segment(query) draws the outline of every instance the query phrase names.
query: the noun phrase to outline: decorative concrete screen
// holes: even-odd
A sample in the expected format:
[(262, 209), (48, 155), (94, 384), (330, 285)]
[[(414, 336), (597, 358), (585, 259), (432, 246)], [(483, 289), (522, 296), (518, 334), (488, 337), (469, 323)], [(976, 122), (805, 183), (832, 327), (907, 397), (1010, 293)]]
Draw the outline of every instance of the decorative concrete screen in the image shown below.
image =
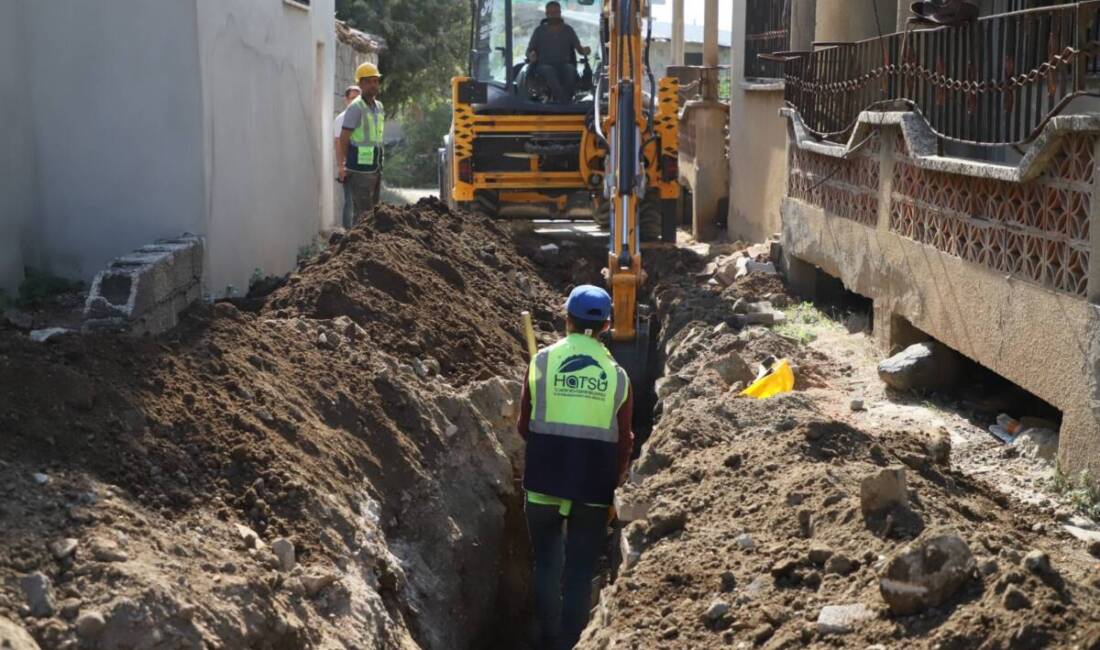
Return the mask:
[(904, 154), (904, 142), (899, 136), (894, 166), (890, 224), (892, 231), (973, 263), (1028, 279), (1046, 287), (1083, 297), (1087, 295), (1090, 249), (1090, 219), (1095, 136), (1064, 137), (1055, 156), (1039, 179), (1023, 183), (964, 176), (922, 169)]
[(822, 208), (828, 215), (849, 219), (873, 228), (878, 221), (880, 164), (879, 155), (879, 138), (877, 134), (871, 137), (863, 151), (847, 159), (810, 152), (794, 146), (789, 147), (789, 196)]

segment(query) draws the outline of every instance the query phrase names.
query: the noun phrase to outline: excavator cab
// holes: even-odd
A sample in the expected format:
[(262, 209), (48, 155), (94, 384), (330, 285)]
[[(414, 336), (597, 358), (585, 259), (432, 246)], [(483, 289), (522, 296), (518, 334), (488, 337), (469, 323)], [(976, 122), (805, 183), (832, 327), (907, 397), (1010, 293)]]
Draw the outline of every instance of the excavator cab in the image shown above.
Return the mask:
[(527, 73), (524, 61), (528, 41), (545, 16), (545, 0), (475, 0), (469, 75), (452, 79), (453, 124), (440, 155), (440, 193), (450, 204), (492, 216), (549, 219), (591, 219), (608, 229), (608, 264), (605, 274), (614, 305), (610, 349), (636, 384), (647, 381), (651, 319), (648, 309), (638, 299), (645, 275), (642, 269), (642, 241), (675, 242), (680, 191), (678, 165), (680, 91), (675, 78), (654, 79), (649, 63), (652, 26), (649, 0), (560, 0), (563, 18), (577, 33), (582, 44), (592, 48), (595, 66), (590, 83), (580, 69), (578, 91), (569, 103), (548, 102)]

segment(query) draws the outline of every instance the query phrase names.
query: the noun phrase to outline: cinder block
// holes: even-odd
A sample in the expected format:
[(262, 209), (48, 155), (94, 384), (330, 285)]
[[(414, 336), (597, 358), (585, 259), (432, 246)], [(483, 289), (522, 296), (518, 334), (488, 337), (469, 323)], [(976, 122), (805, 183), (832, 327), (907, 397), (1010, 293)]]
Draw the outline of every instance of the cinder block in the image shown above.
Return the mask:
[(185, 236), (178, 239), (166, 240), (142, 247), (131, 253), (116, 259), (94, 279), (85, 308), (85, 329), (115, 328), (119, 322), (127, 323), (132, 334), (158, 334), (175, 326), (178, 322), (178, 314), (199, 298), (202, 279), (203, 247), (200, 239), (193, 236)]

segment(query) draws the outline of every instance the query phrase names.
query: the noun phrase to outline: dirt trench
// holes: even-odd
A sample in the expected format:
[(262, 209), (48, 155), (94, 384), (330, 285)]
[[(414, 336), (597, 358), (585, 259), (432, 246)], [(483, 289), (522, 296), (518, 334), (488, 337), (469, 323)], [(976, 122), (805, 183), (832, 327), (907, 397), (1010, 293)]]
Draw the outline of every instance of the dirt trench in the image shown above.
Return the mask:
[(179, 328), (157, 339), (132, 339), (121, 335), (63, 336), (39, 345), (11, 326), (0, 328), (0, 617), (0, 630), (23, 628), (42, 648), (448, 648), (523, 647), (528, 565), (518, 480), (522, 444), (513, 430), (526, 353), (518, 313), (530, 309), (543, 344), (561, 330), (560, 267), (533, 264), (535, 239), (525, 240), (499, 224), (426, 200), (408, 208), (381, 207), (376, 216), (331, 243), (287, 279), (245, 299), (192, 308)]

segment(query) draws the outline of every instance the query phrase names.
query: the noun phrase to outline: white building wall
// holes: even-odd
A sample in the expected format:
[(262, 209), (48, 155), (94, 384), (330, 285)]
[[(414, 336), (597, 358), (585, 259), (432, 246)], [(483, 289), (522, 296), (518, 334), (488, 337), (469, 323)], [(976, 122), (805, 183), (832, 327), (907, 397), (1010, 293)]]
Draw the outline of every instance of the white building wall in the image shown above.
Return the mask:
[(22, 2), (0, 2), (0, 104), (3, 108), (3, 117), (0, 121), (0, 216), (0, 289), (13, 296), (17, 290), (23, 274), (22, 237), (24, 225), (31, 221), (34, 210), (35, 156), (32, 136), (32, 109), (28, 101), (29, 91), (27, 72), (24, 13)]
[(252, 0), (195, 0), (198, 8), (198, 37), (203, 94), (202, 103), (205, 188), (205, 233), (207, 237), (208, 290), (220, 295), (229, 285), (243, 292), (254, 269), (266, 274), (283, 273), (294, 267), (299, 248), (309, 243), (320, 229), (332, 223), (332, 198), (328, 183), (333, 176), (331, 132), (335, 8), (333, 0), (315, 0), (308, 11), (285, 2), (256, 2)]
[(6, 2), (3, 6), (22, 5), (24, 12), (22, 54), (13, 64), (28, 70), (29, 90), (21, 99), (4, 103), (5, 116), (12, 107), (30, 103), (34, 127), (24, 132), (32, 137), (37, 174), (35, 214), (24, 234), (27, 263), (64, 276), (90, 278), (112, 258), (155, 239), (199, 230), (202, 222), (202, 175), (201, 104), (194, 0), (98, 0), (94, 2), (61, 1), (53, 2)]

